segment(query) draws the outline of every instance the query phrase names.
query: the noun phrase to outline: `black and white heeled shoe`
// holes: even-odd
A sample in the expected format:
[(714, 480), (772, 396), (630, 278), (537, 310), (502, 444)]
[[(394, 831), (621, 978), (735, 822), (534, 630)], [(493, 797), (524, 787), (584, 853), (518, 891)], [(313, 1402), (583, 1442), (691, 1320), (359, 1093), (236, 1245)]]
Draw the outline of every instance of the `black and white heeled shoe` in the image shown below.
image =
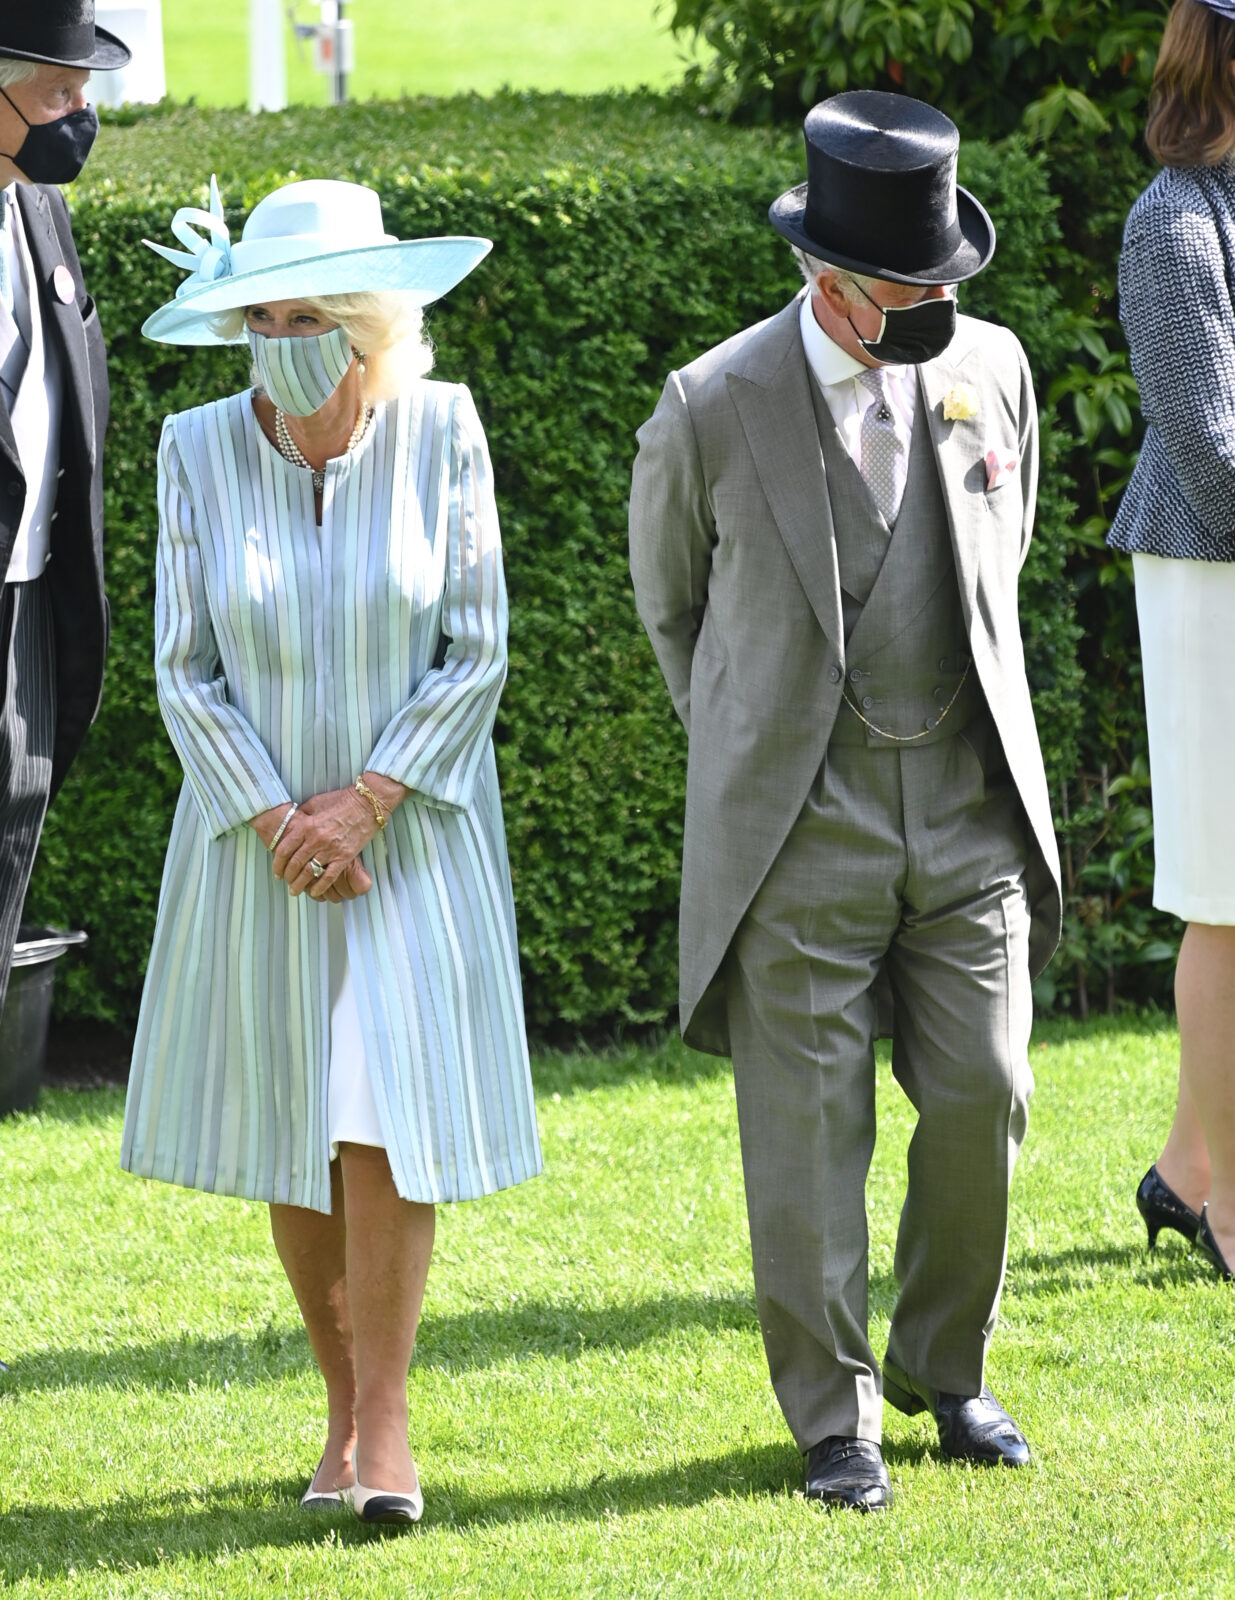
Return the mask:
[(394, 1491), (365, 1488), (358, 1482), (350, 1488), (340, 1492), (362, 1522), (411, 1525), (419, 1522), (423, 1512), (423, 1495), (419, 1486), (412, 1492)]
[(311, 1476), (309, 1485), (299, 1503), (301, 1508), (310, 1511), (340, 1509), (345, 1503), (344, 1497), (350, 1490), (316, 1490), (313, 1486), (323, 1458), (319, 1458), (317, 1466)]

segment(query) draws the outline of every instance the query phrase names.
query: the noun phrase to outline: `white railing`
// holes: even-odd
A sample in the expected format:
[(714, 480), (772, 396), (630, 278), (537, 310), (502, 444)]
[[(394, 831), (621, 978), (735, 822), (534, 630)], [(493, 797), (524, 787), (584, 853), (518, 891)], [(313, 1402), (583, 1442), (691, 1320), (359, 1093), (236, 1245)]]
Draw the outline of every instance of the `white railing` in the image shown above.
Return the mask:
[(107, 0), (95, 0), (95, 22), (120, 38), (133, 52), (129, 66), (113, 71), (100, 71), (93, 74), (88, 93), (97, 105), (116, 106), (126, 102), (156, 102), (166, 95), (161, 0), (124, 0), (121, 4)]

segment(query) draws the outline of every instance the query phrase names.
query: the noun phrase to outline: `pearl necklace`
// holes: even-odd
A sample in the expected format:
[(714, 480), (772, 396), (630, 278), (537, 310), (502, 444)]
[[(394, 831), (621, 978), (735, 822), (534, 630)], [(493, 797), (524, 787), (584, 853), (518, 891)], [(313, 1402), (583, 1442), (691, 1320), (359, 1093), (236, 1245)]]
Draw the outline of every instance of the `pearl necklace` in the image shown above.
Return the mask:
[[(325, 470), (313, 468), (290, 434), (284, 412), (275, 407), (276, 444), (280, 453), (289, 463), (310, 472), (314, 491), (319, 494), (324, 492)], [(363, 438), (373, 414), (372, 406), (363, 403), (343, 454), (349, 453)]]

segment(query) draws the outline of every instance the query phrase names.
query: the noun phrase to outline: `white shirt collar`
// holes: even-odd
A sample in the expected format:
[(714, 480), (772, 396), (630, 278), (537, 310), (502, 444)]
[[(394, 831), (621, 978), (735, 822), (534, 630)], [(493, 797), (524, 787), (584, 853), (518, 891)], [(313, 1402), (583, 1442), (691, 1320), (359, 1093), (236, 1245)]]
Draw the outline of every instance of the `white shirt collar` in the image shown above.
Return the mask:
[[(808, 364), (818, 383), (825, 388), (845, 380), (857, 378), (870, 369), (830, 338), (819, 324), (813, 312), (811, 291), (807, 290), (803, 297), (800, 312), (800, 327), (804, 351)], [(903, 365), (888, 365), (884, 369), (893, 378), (902, 379), (905, 370)]]

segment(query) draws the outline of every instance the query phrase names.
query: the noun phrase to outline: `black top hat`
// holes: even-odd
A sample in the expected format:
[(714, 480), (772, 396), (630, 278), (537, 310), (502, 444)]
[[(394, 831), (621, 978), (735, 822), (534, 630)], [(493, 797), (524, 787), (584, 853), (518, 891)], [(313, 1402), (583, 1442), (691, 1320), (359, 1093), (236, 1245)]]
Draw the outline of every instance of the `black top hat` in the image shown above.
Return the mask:
[(93, 0), (28, 0), (0, 0), (0, 57), (95, 70), (110, 70), (125, 66), (131, 58), (131, 52), (115, 35), (95, 25)]
[(853, 91), (839, 94), (813, 107), (804, 119), (808, 181), (784, 193), (769, 208), (772, 225), (796, 246), (836, 266), (887, 280), (912, 284), (954, 283), (976, 275), (989, 262), (995, 247), (995, 229), (983, 206), (956, 183), (959, 134), (951, 120), (937, 109), (907, 96), (877, 91)]

